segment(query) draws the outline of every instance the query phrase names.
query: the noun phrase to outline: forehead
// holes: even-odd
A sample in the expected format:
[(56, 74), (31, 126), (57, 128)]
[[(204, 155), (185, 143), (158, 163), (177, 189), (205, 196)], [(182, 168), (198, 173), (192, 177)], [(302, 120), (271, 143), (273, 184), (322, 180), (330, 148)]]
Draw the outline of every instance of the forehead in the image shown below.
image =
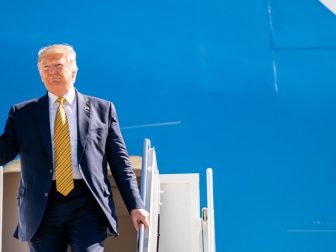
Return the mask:
[(55, 51), (56, 52), (49, 52), (45, 54), (40, 56), (40, 63), (43, 64), (49, 63), (52, 62), (66, 62), (67, 60), (67, 54), (63, 52), (59, 52)]

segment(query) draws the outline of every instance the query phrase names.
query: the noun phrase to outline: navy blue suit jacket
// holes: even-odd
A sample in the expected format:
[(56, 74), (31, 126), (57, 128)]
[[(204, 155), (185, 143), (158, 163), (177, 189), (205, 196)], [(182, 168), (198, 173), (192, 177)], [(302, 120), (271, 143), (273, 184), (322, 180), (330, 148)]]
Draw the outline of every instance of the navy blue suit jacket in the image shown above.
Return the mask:
[[(117, 234), (117, 222), (111, 188), (107, 175), (107, 164), (109, 164), (112, 173), (120, 191), (128, 211), (137, 208), (143, 208), (143, 204), (140, 198), (136, 180), (119, 127), (116, 111), (112, 103), (101, 99), (84, 95), (76, 91), (77, 100), (78, 144), (78, 157), (79, 169), (85, 181), (108, 219), (112, 233)], [(37, 230), (42, 219), (47, 204), (49, 191), (51, 186), (53, 166), (53, 157), (49, 118), (49, 103), (48, 94), (40, 98), (15, 105), (11, 109), (5, 127), (4, 132), (0, 137), (0, 165), (4, 165), (20, 154), (21, 170), (20, 184), (18, 193), (19, 209), (19, 221), (15, 236), (22, 241), (30, 240)]]

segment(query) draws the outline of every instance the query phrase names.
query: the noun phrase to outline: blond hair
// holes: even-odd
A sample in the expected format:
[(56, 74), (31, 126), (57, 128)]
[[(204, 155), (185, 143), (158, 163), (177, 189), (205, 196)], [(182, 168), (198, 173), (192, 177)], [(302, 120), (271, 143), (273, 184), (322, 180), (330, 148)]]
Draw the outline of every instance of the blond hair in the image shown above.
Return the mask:
[(51, 45), (41, 48), (38, 53), (38, 67), (40, 66), (40, 62), (43, 57), (49, 54), (54, 53), (61, 53), (65, 54), (71, 66), (77, 71), (78, 69), (76, 61), (76, 53), (74, 49), (71, 45), (67, 44), (55, 44)]

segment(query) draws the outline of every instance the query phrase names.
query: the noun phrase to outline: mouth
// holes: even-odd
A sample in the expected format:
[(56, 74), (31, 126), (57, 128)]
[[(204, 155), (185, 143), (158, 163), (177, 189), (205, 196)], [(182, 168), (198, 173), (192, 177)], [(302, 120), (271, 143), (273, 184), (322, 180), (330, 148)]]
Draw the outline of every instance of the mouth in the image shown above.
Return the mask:
[(47, 78), (51, 81), (55, 80), (59, 80), (61, 79), (57, 76), (54, 76)]

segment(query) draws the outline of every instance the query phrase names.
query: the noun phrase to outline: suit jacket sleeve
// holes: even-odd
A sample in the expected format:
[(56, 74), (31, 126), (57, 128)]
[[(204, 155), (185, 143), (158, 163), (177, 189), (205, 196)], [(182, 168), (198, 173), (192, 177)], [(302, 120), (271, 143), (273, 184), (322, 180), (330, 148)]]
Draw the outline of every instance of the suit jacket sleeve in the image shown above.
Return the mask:
[(136, 177), (132, 169), (131, 164), (124, 141), (120, 130), (117, 116), (116, 111), (114, 105), (110, 102), (109, 114), (110, 121), (109, 124), (109, 128), (106, 151), (106, 157), (111, 169), (111, 171), (116, 182), (122, 197), (124, 201), (129, 212), (136, 208), (144, 208), (139, 192), (137, 184)]
[(18, 153), (18, 146), (16, 137), (15, 116), (15, 110), (13, 106), (9, 113), (5, 126), (3, 134), (0, 137), (0, 165), (3, 165), (15, 158)]

